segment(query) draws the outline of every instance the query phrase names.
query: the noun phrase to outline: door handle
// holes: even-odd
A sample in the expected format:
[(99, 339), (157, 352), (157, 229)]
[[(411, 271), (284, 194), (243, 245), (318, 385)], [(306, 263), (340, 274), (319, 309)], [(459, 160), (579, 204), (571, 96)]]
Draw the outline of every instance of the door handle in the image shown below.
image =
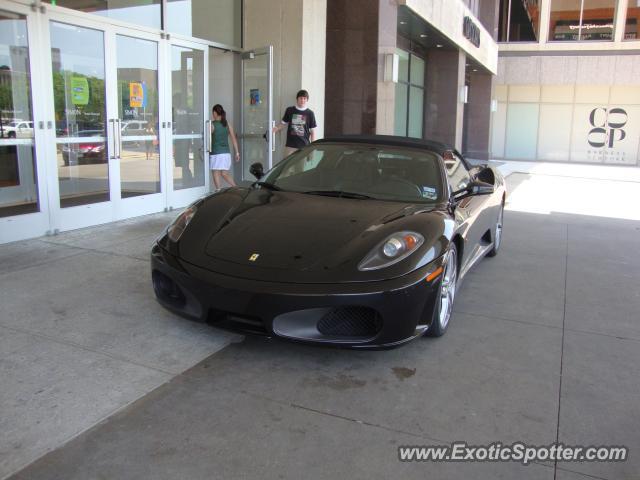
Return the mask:
[(271, 125), (271, 131), (270, 129), (271, 135), (271, 148), (272, 152), (275, 152), (275, 149), (276, 139), (274, 130), (276, 123), (274, 120), (272, 120)]
[(206, 120), (204, 126), (204, 131), (205, 139), (204, 137), (205, 152), (210, 152), (211, 150), (211, 120)]
[(116, 151), (116, 139), (115, 134), (116, 136), (115, 127), (115, 119), (109, 119), (108, 124), (109, 122), (110, 132), (110, 136), (112, 144), (111, 153), (109, 157), (109, 159), (115, 159), (117, 158)]
[(115, 120), (116, 124), (117, 137), (117, 158), (121, 160), (122, 142), (121, 130), (122, 128), (121, 121), (119, 118)]

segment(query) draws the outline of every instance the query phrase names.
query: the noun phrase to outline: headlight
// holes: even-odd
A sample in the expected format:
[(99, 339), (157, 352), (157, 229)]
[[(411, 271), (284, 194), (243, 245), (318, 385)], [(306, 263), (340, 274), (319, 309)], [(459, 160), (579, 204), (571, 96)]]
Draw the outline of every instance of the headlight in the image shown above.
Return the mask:
[(195, 214), (197, 209), (195, 206), (190, 206), (181, 213), (170, 225), (167, 230), (167, 234), (169, 239), (174, 243), (178, 241), (189, 223)]
[(424, 237), (419, 233), (408, 231), (394, 233), (370, 252), (360, 263), (358, 267), (360, 271), (374, 270), (384, 268), (394, 264), (402, 260), (418, 249), (424, 243)]

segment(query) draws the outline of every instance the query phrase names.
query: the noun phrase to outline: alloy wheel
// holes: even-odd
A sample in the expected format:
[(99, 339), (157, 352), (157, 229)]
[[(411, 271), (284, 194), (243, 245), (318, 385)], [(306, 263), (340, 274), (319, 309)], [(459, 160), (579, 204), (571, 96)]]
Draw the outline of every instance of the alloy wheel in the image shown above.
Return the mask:
[(457, 265), (456, 250), (452, 249), (449, 253), (446, 262), (445, 271), (441, 283), (440, 290), (440, 309), (439, 322), (442, 330), (446, 329), (451, 316), (457, 283)]

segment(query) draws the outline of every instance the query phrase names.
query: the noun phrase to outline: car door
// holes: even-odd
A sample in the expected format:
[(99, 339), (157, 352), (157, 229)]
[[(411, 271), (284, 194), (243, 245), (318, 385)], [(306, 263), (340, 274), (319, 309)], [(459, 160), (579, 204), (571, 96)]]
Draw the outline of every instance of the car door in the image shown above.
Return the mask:
[[(464, 239), (464, 245), (461, 264), (463, 268), (478, 255), (482, 237), (485, 233), (482, 224), (482, 213), (486, 197), (484, 196), (471, 196), (461, 200), (457, 205), (455, 211), (456, 218), (461, 227), (462, 234)], [(465, 189), (472, 180), (472, 176), (470, 172), (469, 167), (463, 157), (456, 151), (450, 151), (445, 154), (444, 159), (447, 175), (451, 191), (450, 193)]]

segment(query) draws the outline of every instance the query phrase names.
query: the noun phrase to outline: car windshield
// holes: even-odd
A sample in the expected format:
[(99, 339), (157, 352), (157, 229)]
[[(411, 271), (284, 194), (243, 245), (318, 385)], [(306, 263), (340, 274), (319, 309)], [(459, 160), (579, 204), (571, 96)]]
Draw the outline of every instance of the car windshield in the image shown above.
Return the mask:
[(440, 200), (443, 193), (439, 156), (433, 152), (426, 150), (369, 144), (318, 144), (302, 150), (286, 158), (270, 171), (262, 181), (268, 185), (284, 190), (318, 195), (339, 196), (354, 198), (366, 198), (417, 203), (432, 203)]

